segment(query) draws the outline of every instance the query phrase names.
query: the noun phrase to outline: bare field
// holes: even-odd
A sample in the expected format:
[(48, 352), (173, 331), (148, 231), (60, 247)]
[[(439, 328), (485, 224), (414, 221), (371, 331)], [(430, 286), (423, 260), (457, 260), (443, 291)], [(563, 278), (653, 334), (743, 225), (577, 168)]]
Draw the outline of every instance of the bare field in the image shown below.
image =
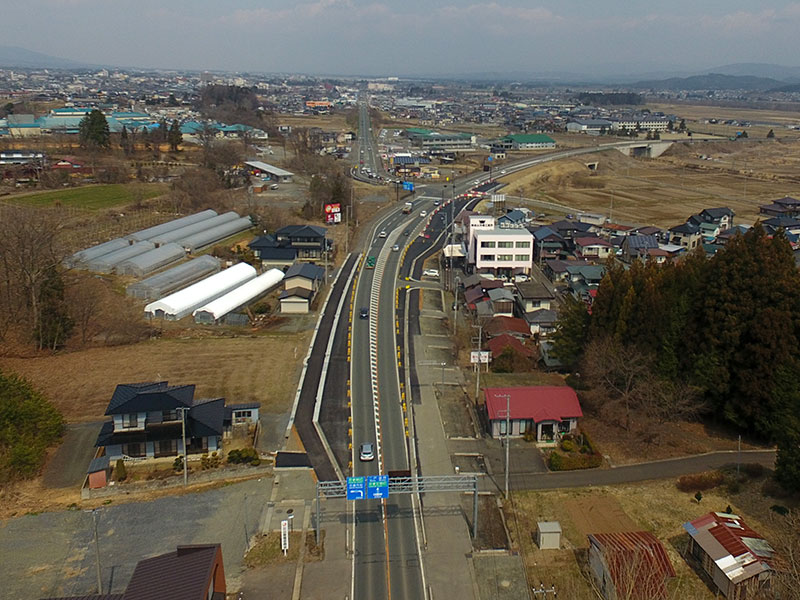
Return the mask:
[[(507, 520), (515, 544), (522, 552), (531, 582), (555, 583), (558, 595), (579, 600), (596, 598), (590, 581), (583, 573), (586, 557), (586, 534), (605, 531), (640, 530), (651, 531), (663, 544), (678, 576), (668, 584), (669, 598), (710, 599), (714, 596), (682, 557), (687, 537), (681, 525), (712, 510), (725, 510), (728, 504), (753, 527), (768, 538), (776, 532), (769, 518), (769, 507), (775, 501), (759, 494), (761, 481), (747, 484), (741, 493), (728, 495), (723, 487), (704, 492), (702, 501), (698, 503), (691, 494), (678, 491), (673, 480), (628, 485), (587, 489), (516, 493), (512, 508), (506, 507)], [(536, 521), (555, 520), (560, 522), (563, 534), (560, 550), (540, 550), (535, 543)]]
[(197, 384), (196, 398), (224, 396), (229, 402), (261, 402), (263, 411), (274, 412), (288, 410), (292, 403), (299, 377), (301, 363), (310, 339), (310, 331), (296, 334), (277, 334), (248, 337), (153, 340), (129, 346), (96, 348), (39, 358), (0, 358), (0, 368), (14, 371), (24, 376), (51, 399), (62, 412), (68, 422), (92, 421), (102, 419), (110, 397), (117, 383), (166, 380), (173, 384)]
[(509, 184), (503, 191), (508, 195), (520, 196), (534, 201), (531, 206), (536, 211), (536, 202), (554, 203), (568, 212), (587, 211), (609, 215), (614, 221), (633, 225), (650, 224), (663, 227), (673, 226), (706, 207), (727, 206), (735, 210), (738, 223), (753, 223), (758, 217), (758, 206), (787, 195), (797, 195), (800, 183), (797, 173), (800, 166), (800, 142), (773, 141), (758, 142), (752, 141), (734, 142), (725, 141), (700, 143), (691, 145), (676, 144), (658, 159), (633, 159), (613, 150), (591, 156), (600, 163), (596, 174), (591, 174), (585, 164), (591, 160), (585, 157), (544, 164), (500, 179)]

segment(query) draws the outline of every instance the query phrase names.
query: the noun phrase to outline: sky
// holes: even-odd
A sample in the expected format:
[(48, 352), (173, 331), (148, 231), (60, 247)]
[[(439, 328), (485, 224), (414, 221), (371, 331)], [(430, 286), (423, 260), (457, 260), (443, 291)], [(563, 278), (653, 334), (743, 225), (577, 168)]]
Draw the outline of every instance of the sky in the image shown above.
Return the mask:
[(669, 0), (661, 3), (643, 0), (391, 0), (28, 0), (3, 3), (0, 30), (1, 43), (92, 64), (148, 68), (354, 75), (458, 75), (476, 73), (535, 73), (556, 72), (612, 74), (617, 72), (694, 71), (737, 62), (762, 62), (794, 66), (800, 62), (800, 2), (761, 0)]

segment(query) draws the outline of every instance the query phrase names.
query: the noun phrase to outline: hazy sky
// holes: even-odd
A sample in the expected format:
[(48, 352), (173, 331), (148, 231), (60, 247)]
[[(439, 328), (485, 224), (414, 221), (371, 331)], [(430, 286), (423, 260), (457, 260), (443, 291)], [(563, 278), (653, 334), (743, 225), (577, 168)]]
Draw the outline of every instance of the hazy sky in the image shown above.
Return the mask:
[(475, 0), (97, 0), (27, 0), (23, 2), (4, 2), (0, 14), (0, 42), (89, 63), (145, 67), (351, 74), (429, 74), (564, 70), (587, 73), (598, 67), (606, 73), (613, 72), (612, 64), (628, 70), (701, 69), (736, 62), (767, 62), (792, 65), (800, 63), (800, 2), (765, 0), (674, 0), (662, 2), (639, 0), (501, 0), (482, 2)]

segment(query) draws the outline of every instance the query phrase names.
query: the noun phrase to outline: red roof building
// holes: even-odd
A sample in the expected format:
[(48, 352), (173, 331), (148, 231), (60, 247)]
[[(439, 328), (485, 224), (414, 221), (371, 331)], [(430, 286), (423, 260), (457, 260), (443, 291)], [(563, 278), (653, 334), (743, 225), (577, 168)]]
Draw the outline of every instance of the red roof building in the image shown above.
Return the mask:
[(667, 579), (676, 575), (663, 546), (650, 532), (641, 532), (589, 534), (589, 565), (601, 592), (606, 600), (614, 600), (621, 598), (632, 600), (661, 600), (667, 597), (666, 583)]
[(529, 386), (527, 387), (489, 388), (484, 389), (485, 401), (491, 436), (496, 437), (506, 436), (506, 409), (509, 408), (510, 436), (518, 437), (534, 431), (539, 442), (556, 440), (559, 436), (574, 431), (577, 427), (577, 421), (583, 414), (575, 391), (569, 386)]
[(522, 339), (526, 339), (530, 338), (530, 328), (524, 319), (514, 317), (500, 316), (496, 316), (489, 320), (484, 327), (484, 333), (490, 337), (498, 336), (504, 334), (508, 334)]
[(695, 559), (698, 565), (713, 581), (718, 590), (729, 600), (736, 600), (755, 597), (761, 592), (770, 587), (772, 576), (778, 561), (773, 548), (762, 536), (748, 526), (738, 515), (726, 513), (712, 512), (683, 525), (690, 537), (688, 554)]
[(523, 356), (530, 358), (533, 356), (532, 350), (526, 347), (519, 339), (508, 334), (501, 334), (501, 335), (491, 338), (487, 344), (492, 354), (492, 359), (496, 359), (509, 347), (515, 352)]

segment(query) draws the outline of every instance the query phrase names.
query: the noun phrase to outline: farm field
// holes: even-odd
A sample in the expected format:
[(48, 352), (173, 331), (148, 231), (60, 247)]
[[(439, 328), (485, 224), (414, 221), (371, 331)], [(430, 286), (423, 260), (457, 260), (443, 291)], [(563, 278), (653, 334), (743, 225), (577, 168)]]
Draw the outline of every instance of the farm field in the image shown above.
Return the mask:
[(509, 184), (502, 191), (508, 196), (519, 196), (527, 200), (513, 200), (515, 204), (528, 205), (538, 213), (561, 214), (585, 211), (605, 214), (617, 223), (670, 227), (682, 222), (689, 216), (707, 207), (727, 206), (735, 210), (737, 223), (752, 224), (758, 217), (758, 206), (787, 195), (797, 195), (800, 185), (797, 169), (800, 165), (800, 141), (720, 141), (673, 145), (665, 154), (656, 159), (633, 159), (613, 149), (593, 156), (600, 163), (594, 175), (586, 167), (586, 157), (546, 164), (499, 179)]
[[(775, 532), (768, 508), (774, 501), (759, 495), (763, 478), (744, 485), (740, 493), (729, 494), (723, 486), (704, 492), (699, 504), (690, 493), (679, 492), (673, 480), (588, 489), (539, 492), (523, 492), (515, 494), (512, 509), (504, 509), (514, 543), (521, 549), (531, 583), (555, 584), (558, 595), (577, 600), (597, 598), (583, 569), (586, 562), (587, 534), (640, 530), (652, 532), (663, 544), (677, 575), (668, 585), (670, 599), (710, 600), (715, 597), (681, 556), (686, 544), (686, 536), (682, 524), (713, 510), (724, 511), (728, 505), (751, 526), (769, 539)], [(561, 550), (540, 550), (535, 543), (536, 521), (558, 520), (562, 528)]]
[(125, 205), (138, 201), (148, 200), (166, 192), (168, 188), (165, 184), (104, 184), (102, 185), (93, 185), (34, 193), (16, 196), (7, 196), (5, 200), (17, 204), (29, 206), (57, 206), (93, 210), (98, 210)]
[[(280, 412), (288, 410), (293, 400), (303, 357), (306, 353), (311, 332), (228, 338), (159, 339), (128, 346), (95, 348), (40, 358), (0, 358), (0, 369), (14, 371), (26, 377), (60, 409), (68, 422), (94, 421), (102, 419), (110, 397), (116, 384), (144, 381), (167, 380), (172, 384), (197, 384), (195, 397), (203, 398), (223, 396), (230, 402), (261, 402), (263, 412)], [(286, 357), (287, 369), (275, 368), (274, 357)]]

